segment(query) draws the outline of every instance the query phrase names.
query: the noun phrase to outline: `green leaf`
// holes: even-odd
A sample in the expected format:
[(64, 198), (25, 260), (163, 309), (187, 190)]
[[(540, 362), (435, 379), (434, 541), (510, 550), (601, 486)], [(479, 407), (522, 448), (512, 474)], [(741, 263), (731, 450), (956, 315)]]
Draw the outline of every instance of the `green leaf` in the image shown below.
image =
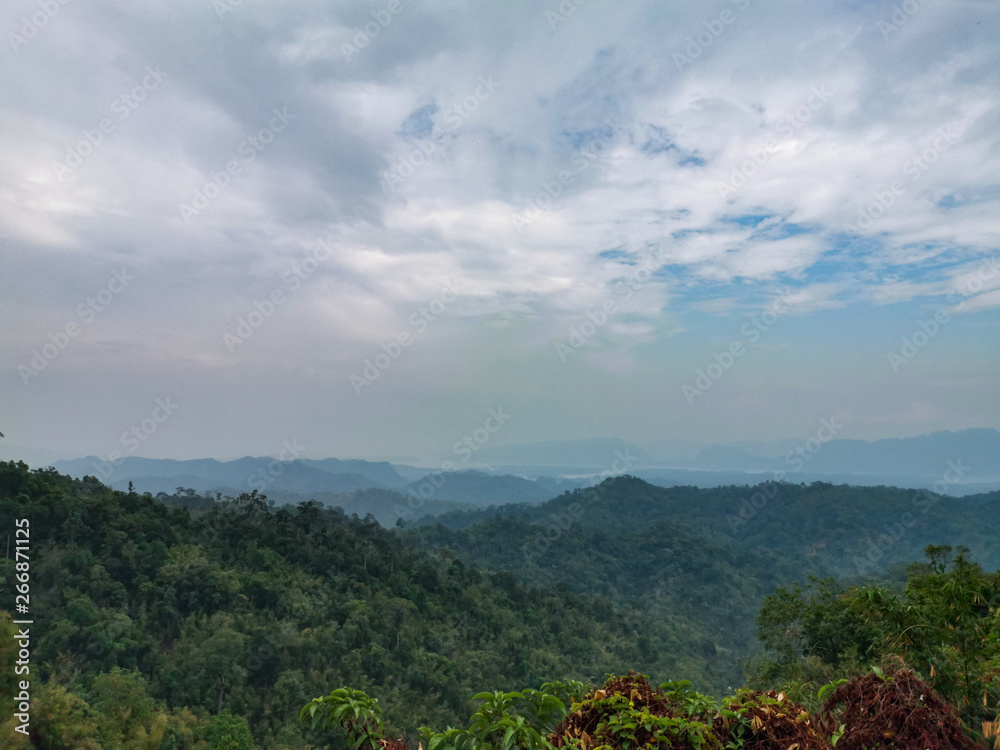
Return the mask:
[(817, 696), (819, 701), (822, 702), (827, 694), (841, 685), (846, 683), (847, 679), (841, 679), (834, 682), (826, 684), (819, 689)]

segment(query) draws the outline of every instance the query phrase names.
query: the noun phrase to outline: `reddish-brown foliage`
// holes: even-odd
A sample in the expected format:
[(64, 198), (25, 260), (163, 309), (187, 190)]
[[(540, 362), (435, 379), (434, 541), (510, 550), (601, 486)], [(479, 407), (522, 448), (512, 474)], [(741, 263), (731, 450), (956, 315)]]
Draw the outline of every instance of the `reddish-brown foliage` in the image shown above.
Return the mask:
[(940, 698), (931, 687), (901, 663), (884, 666), (884, 679), (873, 672), (857, 678), (838, 687), (825, 703), (822, 721), (825, 730), (831, 733), (846, 724), (845, 731), (837, 745), (837, 750), (857, 750), (886, 747), (901, 750), (973, 750), (976, 746), (969, 738), (954, 707)]
[[(739, 700), (729, 703), (725, 708), (734, 712), (744, 711), (739, 721), (749, 725), (750, 736), (743, 735), (745, 750), (829, 750), (830, 744), (823, 735), (819, 733), (806, 708), (800, 704), (785, 698), (784, 694), (769, 691), (765, 693), (755, 692), (741, 695)], [(715, 719), (714, 725), (717, 734), (725, 744), (732, 736), (736, 720), (720, 716)]]

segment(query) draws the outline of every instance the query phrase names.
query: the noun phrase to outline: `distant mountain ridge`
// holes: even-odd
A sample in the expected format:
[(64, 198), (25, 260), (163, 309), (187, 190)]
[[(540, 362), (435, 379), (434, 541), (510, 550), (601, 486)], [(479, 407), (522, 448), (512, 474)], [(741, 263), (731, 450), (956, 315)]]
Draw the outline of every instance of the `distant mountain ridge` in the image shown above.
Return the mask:
[(631, 474), (662, 486), (689, 485), (703, 487), (750, 483), (777, 477), (775, 472), (785, 472), (786, 482), (826, 481), (841, 484), (878, 485), (931, 489), (948, 494), (967, 494), (1000, 488), (1000, 431), (986, 428), (953, 432), (941, 431), (913, 438), (875, 440), (835, 439), (825, 443), (806, 439), (783, 455), (761, 455), (744, 446), (709, 446), (691, 461), (668, 463), (657, 459), (633, 444), (614, 438), (543, 442), (485, 448), (476, 455), (478, 468), (442, 474), (425, 468), (358, 459), (299, 459), (284, 462), (268, 457), (246, 457), (225, 462), (212, 459), (174, 460), (127, 456), (114, 465), (94, 456), (54, 462), (55, 469), (77, 478), (92, 474), (116, 489), (126, 489), (131, 481), (139, 492), (173, 493), (177, 487), (236, 494), (256, 489), (262, 492), (331, 496), (374, 489), (395, 491), (447, 503), (464, 503), (482, 507), (515, 503), (538, 503), (613, 474)]
[(320, 460), (310, 459), (299, 459), (301, 464), (333, 474), (348, 474), (359, 475), (371, 480), (379, 482), (382, 486), (395, 489), (401, 488), (407, 484), (407, 479), (399, 473), (394, 465), (388, 462), (375, 462), (357, 459), (347, 459), (328, 458)]
[(469, 470), (444, 474), (431, 474), (410, 484), (406, 489), (413, 495), (451, 502), (464, 502), (479, 506), (525, 503), (539, 503), (550, 499), (557, 494), (549, 482), (536, 481), (510, 475), (494, 475), (479, 471)]
[[(280, 502), (296, 503), (308, 497), (342, 505), (348, 511), (375, 509), (379, 521), (391, 526), (398, 517), (420, 516), (430, 511), (441, 512), (459, 507), (484, 507), (509, 503), (538, 503), (549, 499), (565, 490), (578, 488), (581, 483), (547, 477), (536, 481), (509, 475), (497, 475), (475, 470), (422, 473), (407, 467), (406, 475), (419, 477), (413, 482), (402, 476), (390, 463), (335, 459), (279, 461), (269, 457), (246, 457), (225, 462), (212, 459), (175, 460), (134, 457), (121, 458), (117, 466), (90, 455), (85, 458), (55, 462), (56, 470), (74, 477), (95, 476), (115, 489), (126, 490), (131, 482), (138, 492), (173, 494), (180, 486), (200, 493), (213, 492), (235, 495), (256, 490)], [(364, 495), (372, 491), (391, 491), (391, 495)], [(384, 507), (386, 497), (393, 497), (392, 508)], [(420, 503), (411, 502), (412, 498), (420, 498)], [(383, 502), (372, 504), (375, 497)]]
[(504, 470), (514, 466), (535, 467), (558, 467), (562, 469), (584, 469), (596, 474), (610, 471), (617, 460), (619, 464), (627, 461), (632, 467), (658, 465), (658, 461), (640, 447), (619, 438), (592, 438), (587, 439), (564, 441), (549, 441), (484, 448), (475, 458), (478, 465), (488, 465)]
[(961, 467), (963, 483), (972, 480), (1000, 480), (1000, 432), (994, 429), (980, 428), (955, 432), (940, 431), (917, 437), (897, 439), (882, 439), (870, 442), (851, 439), (835, 439), (818, 446), (802, 441), (800, 453), (793, 450), (780, 457), (755, 455), (742, 448), (719, 446), (708, 447), (696, 457), (691, 468), (712, 471), (758, 471), (787, 470), (801, 463), (811, 473), (867, 475), (908, 475), (922, 477), (940, 476), (950, 468), (949, 462)]
[(131, 481), (139, 492), (173, 492), (176, 487), (183, 486), (200, 492), (230, 489), (239, 492), (277, 490), (296, 493), (334, 492), (343, 493), (374, 488), (400, 488), (408, 482), (384, 462), (342, 461), (337, 459), (280, 461), (267, 457), (247, 457), (225, 462), (209, 459), (178, 460), (123, 457), (117, 466), (91, 455), (85, 458), (56, 462), (54, 466), (59, 471), (78, 478), (87, 475), (95, 476), (116, 489), (125, 489)]
[(797, 441), (786, 441), (790, 447), (783, 453), (778, 453), (773, 444), (712, 445), (703, 449), (692, 459), (659, 459), (634, 444), (616, 438), (552, 441), (484, 448), (476, 457), (476, 465), (495, 473), (506, 473), (533, 478), (541, 476), (573, 476), (630, 473), (650, 476), (658, 470), (759, 473), (791, 470), (812, 476), (835, 475), (840, 481), (849, 476), (887, 478), (935, 478), (950, 468), (949, 461), (962, 468), (961, 483), (1000, 482), (1000, 432), (991, 428), (974, 428), (957, 431), (939, 431), (918, 437), (881, 439), (873, 441), (838, 438), (823, 443), (811, 436)]

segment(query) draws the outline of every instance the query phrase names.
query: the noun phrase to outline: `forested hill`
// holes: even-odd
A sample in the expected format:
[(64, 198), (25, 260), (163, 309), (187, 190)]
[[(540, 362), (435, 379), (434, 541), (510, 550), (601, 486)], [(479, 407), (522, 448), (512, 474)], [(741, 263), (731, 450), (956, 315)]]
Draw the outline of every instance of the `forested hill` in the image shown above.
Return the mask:
[[(920, 559), (927, 544), (964, 544), (987, 569), (1000, 567), (1000, 491), (957, 498), (922, 490), (838, 485), (818, 482), (807, 485), (769, 482), (754, 486), (730, 486), (707, 489), (684, 487), (660, 488), (631, 476), (609, 478), (596, 487), (572, 491), (539, 505), (507, 505), (480, 511), (456, 512), (422, 520), (416, 533), (438, 545), (445, 543), (492, 567), (501, 564), (511, 568), (560, 557), (551, 551), (579, 538), (580, 529), (589, 534), (659, 536), (650, 529), (660, 521), (681, 526), (690, 534), (746, 555), (760, 554), (774, 556), (777, 562), (793, 565), (798, 575), (879, 575), (893, 564)], [(498, 516), (515, 518), (530, 523), (518, 531), (500, 534), (486, 524)], [(469, 529), (469, 534), (452, 534), (427, 528)]]
[(815, 483), (810, 485), (776, 484), (701, 489), (693, 487), (660, 488), (630, 476), (609, 478), (596, 487), (568, 492), (541, 505), (512, 505), (429, 518), (406, 532), (409, 543), (428, 551), (444, 548), (486, 569), (510, 571), (529, 584), (549, 587), (563, 584), (578, 592), (603, 593), (631, 612), (654, 642), (673, 642), (688, 655), (685, 677), (716, 693), (743, 680), (743, 668), (758, 649), (755, 618), (766, 596), (789, 581), (804, 581), (808, 575), (841, 577), (844, 581), (903, 580), (906, 564), (921, 559), (927, 545), (967, 546), (987, 569), (1000, 568), (1000, 493), (954, 498), (918, 491), (882, 487), (864, 488)]
[[(9, 713), (0, 727), (0, 747), (194, 747), (200, 737), (214, 749), (217, 736), (246, 720), (259, 746), (302, 748), (319, 739), (300, 727), (296, 714), (308, 699), (351, 684), (384, 699), (389, 726), (412, 732), (422, 724), (441, 726), (462, 722), (472, 710), (471, 696), (483, 689), (511, 689), (561, 676), (593, 682), (635, 666), (657, 675), (694, 675), (703, 685), (713, 649), (711, 633), (677, 624), (642, 633), (643, 623), (601, 595), (571, 593), (567, 587), (527, 588), (508, 573), (482, 573), (448, 553), (430, 554), (407, 548), (400, 532), (308, 502), (293, 508), (270, 508), (259, 496), (247, 495), (197, 514), (142, 495), (113, 491), (92, 478), (77, 480), (17, 463), (0, 463), (0, 524), (11, 531), (20, 517), (31, 521), (32, 745), (22, 745)], [(9, 631), (2, 635), (0, 702), (11, 706), (15, 640)], [(2, 602), (13, 602), (14, 561), (4, 559)]]
[[(14, 718), (0, 716), (0, 746), (14, 748), (297, 748), (344, 745), (338, 730), (304, 728), (297, 714), (306, 701), (346, 685), (367, 691), (386, 706), (387, 731), (412, 736), (418, 726), (459, 726), (475, 708), (471, 697), (482, 690), (509, 690), (558, 678), (600, 684), (606, 674), (638, 669), (657, 679), (692, 679), (698, 688), (718, 694), (742, 683), (741, 667), (755, 646), (755, 616), (766, 595), (795, 580), (830, 559), (813, 550), (820, 538), (832, 549), (846, 549), (856, 523), (894, 514), (920, 500), (932, 503), (897, 543), (901, 556), (924, 540), (984, 547), (998, 520), (987, 513), (993, 495), (956, 501), (894, 490), (782, 485), (737, 538), (723, 509), (738, 509), (749, 488), (663, 490), (628, 477), (609, 480), (593, 491), (568, 492), (540, 508), (525, 505), (461, 520), (466, 528), (393, 529), (310, 502), (275, 509), (256, 493), (221, 502), (199, 499), (200, 508), (175, 507), (147, 495), (114, 491), (92, 478), (78, 480), (18, 463), (0, 463), (0, 524), (12, 531), (18, 518), (30, 521), (32, 735), (27, 739), (14, 731)], [(9, 613), (0, 612), (0, 700), (11, 706), (16, 643)], [(1, 566), (2, 602), (13, 602), (15, 561), (5, 558)], [(799, 502), (821, 517), (812, 525)]]

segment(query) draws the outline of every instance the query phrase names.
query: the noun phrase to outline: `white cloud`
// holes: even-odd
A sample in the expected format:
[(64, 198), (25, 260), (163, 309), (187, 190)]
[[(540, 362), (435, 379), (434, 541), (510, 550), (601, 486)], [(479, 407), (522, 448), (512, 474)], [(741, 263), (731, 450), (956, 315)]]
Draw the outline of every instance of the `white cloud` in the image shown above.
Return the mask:
[[(70, 4), (30, 43), (6, 55), (0, 78), (4, 133), (15, 146), (0, 152), (0, 229), (8, 272), (0, 304), (5, 329), (0, 350), (8, 374), (94, 284), (86, 269), (130, 261), (150, 274), (138, 305), (108, 313), (107, 337), (79, 342), (93, 367), (104, 350), (110, 366), (190, 362), (192, 368), (232, 369), (220, 334), (239, 312), (283, 283), (281, 274), (320, 237), (336, 236), (339, 250), (242, 349), (237, 361), (279, 370), (298, 360), (343, 388), (349, 367), (399, 330), (414, 307), (433, 299), (447, 279), (458, 279), (462, 291), (434, 338), (442, 351), (495, 335), (509, 362), (517, 345), (546, 348), (592, 308), (614, 298), (621, 305), (581, 366), (629, 377), (653, 377), (643, 359), (689, 334), (677, 319), (690, 311), (725, 321), (778, 285), (790, 284), (799, 316), (872, 304), (882, 308), (935, 301), (998, 247), (1000, 94), (997, 5), (968, 0), (922, 7), (886, 39), (877, 26), (890, 9), (870, 3), (824, 7), (793, 3), (584, 5), (553, 29), (544, 12), (557, 4), (405, 3), (390, 25), (348, 61), (342, 48), (381, 5), (295, 0), (279, 9), (242, 4), (220, 20), (203, 0), (151, 5), (142, 15), (115, 2), (90, 15)], [(147, 66), (161, 66), (168, 79), (62, 182), (51, 165), (109, 113), (112, 100), (133, 87)], [(296, 116), (189, 222), (178, 212), (268, 122), (274, 107), (286, 107)], [(652, 244), (676, 277), (645, 282), (626, 300), (616, 290), (630, 266), (602, 253), (618, 249), (637, 258)], [(678, 67), (674, 59), (725, 8), (735, 17), (690, 64)], [(997, 278), (989, 278), (962, 309), (969, 314), (999, 307)], [(14, 28), (33, 5), (26, 0), (5, 10), (0, 28)], [(412, 173), (387, 192), (384, 174), (409, 159)], [(402, 131), (421, 107), (433, 130)], [(514, 224), (541, 195), (546, 205), (520, 228)], [(418, 385), (394, 374), (399, 400)], [(441, 368), (442, 379), (454, 379), (454, 353)], [(495, 370), (484, 391), (511, 378)], [(941, 127), (961, 134), (941, 141)]]

